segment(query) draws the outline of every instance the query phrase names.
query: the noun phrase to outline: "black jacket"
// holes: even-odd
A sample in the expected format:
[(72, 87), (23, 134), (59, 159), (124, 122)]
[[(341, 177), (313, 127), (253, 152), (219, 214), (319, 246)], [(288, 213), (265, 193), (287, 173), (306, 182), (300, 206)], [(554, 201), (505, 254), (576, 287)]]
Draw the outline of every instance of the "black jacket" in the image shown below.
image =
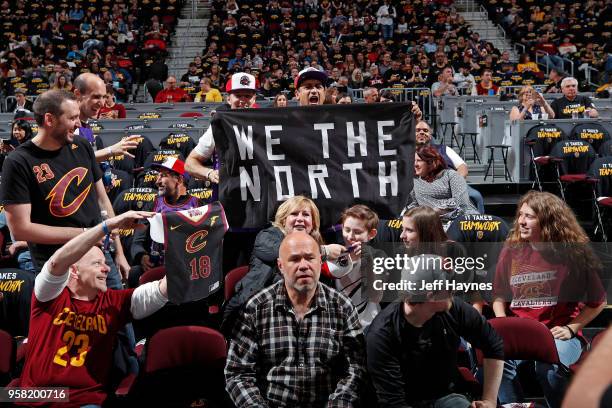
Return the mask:
[(249, 271), (245, 277), (236, 285), (236, 290), (235, 294), (225, 306), (223, 327), (230, 330), (234, 320), (237, 316), (238, 312), (251, 296), (276, 281), (275, 277), (281, 277), (276, 264), (279, 253), (279, 249), (285, 234), (278, 227), (269, 227), (259, 232), (256, 237), (249, 265)]
[(374, 320), (367, 333), (367, 367), (376, 391), (381, 408), (388, 407), (406, 408), (420, 401), (434, 400), (455, 392), (461, 392), (461, 381), (457, 366), (457, 352), (461, 337), (470, 342), (473, 346), (482, 350), (485, 358), (503, 359), (503, 342), (501, 338), (479, 313), (470, 305), (458, 298), (453, 298), (450, 310), (436, 314), (420, 328), (414, 327), (405, 319), (402, 302), (396, 303), (382, 310)]

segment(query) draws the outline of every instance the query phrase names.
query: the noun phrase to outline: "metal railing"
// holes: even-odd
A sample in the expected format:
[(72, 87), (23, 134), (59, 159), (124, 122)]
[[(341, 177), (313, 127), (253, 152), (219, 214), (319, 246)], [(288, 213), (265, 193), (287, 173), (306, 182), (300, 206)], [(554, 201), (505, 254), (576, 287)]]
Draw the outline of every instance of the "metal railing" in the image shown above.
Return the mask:
[(590, 66), (591, 65), (587, 65), (585, 68), (585, 78), (588, 85), (594, 86), (598, 87), (600, 85), (596, 82), (594, 82), (593, 77), (595, 77), (595, 81), (599, 81), (599, 70)]
[[(433, 97), (429, 88), (383, 88), (378, 91), (381, 93), (387, 91), (391, 93), (397, 102), (409, 102), (413, 101), (418, 104), (425, 118), (429, 119), (433, 117), (434, 115)], [(363, 99), (363, 95), (364, 89), (359, 88), (357, 89), (349, 89), (349, 93), (355, 101)]]

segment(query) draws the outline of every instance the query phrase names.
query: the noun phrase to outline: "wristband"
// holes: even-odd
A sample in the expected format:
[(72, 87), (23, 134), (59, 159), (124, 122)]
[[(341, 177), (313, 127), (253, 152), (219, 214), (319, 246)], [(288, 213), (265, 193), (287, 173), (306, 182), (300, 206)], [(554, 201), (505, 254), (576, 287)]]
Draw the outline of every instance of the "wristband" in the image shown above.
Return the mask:
[(576, 337), (576, 333), (573, 331), (569, 325), (565, 325), (564, 327), (565, 327), (569, 330), (571, 334), (571, 338), (575, 338)]
[(106, 221), (103, 221), (102, 224), (102, 229), (105, 235), (110, 235), (110, 232), (106, 223)]

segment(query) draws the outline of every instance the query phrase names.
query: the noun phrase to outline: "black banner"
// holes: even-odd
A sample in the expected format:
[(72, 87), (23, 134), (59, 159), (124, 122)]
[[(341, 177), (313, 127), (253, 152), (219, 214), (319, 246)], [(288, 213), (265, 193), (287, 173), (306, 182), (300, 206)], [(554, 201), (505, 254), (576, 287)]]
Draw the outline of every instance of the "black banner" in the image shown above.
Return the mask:
[(321, 226), (326, 227), (337, 223), (342, 210), (353, 204), (363, 203), (376, 211), (382, 219), (396, 217), (406, 203), (413, 184), (414, 140), (414, 120), (408, 104), (379, 104), (331, 105), (308, 107), (245, 109), (217, 112), (212, 122), (214, 138), (221, 160), (219, 193), (231, 227), (258, 228), (270, 223), (280, 203), (292, 196), (302, 194), (315, 200), (321, 215)]

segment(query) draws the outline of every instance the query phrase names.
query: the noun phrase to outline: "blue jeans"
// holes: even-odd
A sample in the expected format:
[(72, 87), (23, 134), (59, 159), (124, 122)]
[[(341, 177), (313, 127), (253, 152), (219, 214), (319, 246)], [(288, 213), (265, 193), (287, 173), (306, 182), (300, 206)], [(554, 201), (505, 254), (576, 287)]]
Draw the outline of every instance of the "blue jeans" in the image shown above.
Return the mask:
[(558, 71), (564, 71), (564, 64), (563, 60), (560, 56), (554, 55), (545, 55), (542, 59), (542, 60), (549, 68), (553, 68), (557, 70)]
[[(569, 378), (561, 370), (559, 366), (547, 363), (535, 362), (536, 376), (544, 393), (548, 406), (552, 408), (560, 407), (564, 396), (565, 391), (569, 383)], [(507, 360), (504, 365), (504, 370), (502, 380), (499, 391), (499, 399), (501, 404), (504, 404), (521, 401), (523, 396), (519, 381), (516, 377), (518, 365), (526, 361), (518, 360)], [(555, 342), (561, 363), (567, 367), (578, 360), (582, 352), (582, 343), (577, 337), (569, 340), (559, 340), (555, 339)]]
[(466, 408), (470, 407), (471, 403), (464, 395), (454, 393), (438, 399), (433, 403), (433, 408)]
[(479, 214), (485, 214), (484, 199), (481, 193), (469, 185), (467, 187), (468, 196), (469, 196), (471, 202), (475, 205), (478, 210)]
[[(122, 280), (121, 275), (109, 251), (104, 251), (106, 264), (111, 268), (107, 276), (107, 287), (113, 289), (123, 289)], [(118, 334), (119, 340), (126, 343), (122, 346), (132, 351), (135, 350), (135, 334), (131, 323), (128, 323)], [(124, 363), (126, 364), (126, 370), (130, 373), (138, 374), (139, 368), (138, 361), (134, 353), (134, 355), (130, 355)]]
[(383, 38), (386, 40), (394, 38), (393, 37), (393, 24), (389, 25), (381, 25), (382, 29)]

